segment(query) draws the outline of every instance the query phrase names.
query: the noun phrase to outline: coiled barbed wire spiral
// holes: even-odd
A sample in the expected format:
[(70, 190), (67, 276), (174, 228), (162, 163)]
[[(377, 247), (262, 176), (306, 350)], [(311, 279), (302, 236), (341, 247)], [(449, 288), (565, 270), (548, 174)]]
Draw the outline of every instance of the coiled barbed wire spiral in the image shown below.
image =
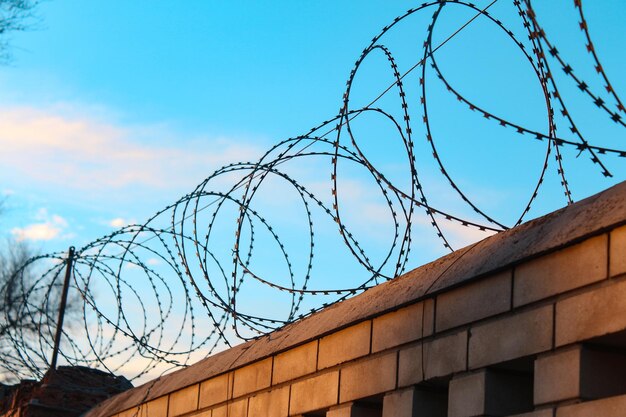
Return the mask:
[[(70, 303), (60, 354), (61, 362), (99, 368), (137, 380), (166, 367), (182, 367), (242, 340), (258, 336), (407, 271), (417, 235), (425, 233), (421, 225), (428, 224), (446, 249), (453, 250), (445, 225), (449, 223), (489, 233), (505, 230), (508, 226), (481, 206), (460, 184), (443, 158), (433, 124), (432, 83), (437, 83), (472, 114), (521, 135), (529, 143), (539, 140), (545, 143), (540, 169), (530, 196), (509, 227), (526, 220), (549, 175), (557, 177), (566, 203), (572, 202), (571, 186), (564, 167), (565, 151), (572, 149), (587, 157), (602, 175), (611, 176), (608, 166), (626, 156), (626, 150), (602, 146), (580, 131), (553, 72), (557, 67), (605, 116), (606, 121), (623, 127), (626, 110), (610, 82), (593, 45), (580, 0), (573, 1), (590, 58), (605, 91), (594, 91), (568, 63), (549, 38), (529, 0), (512, 2), (520, 21), (504, 23), (489, 13), (494, 1), (484, 8), (462, 0), (430, 1), (406, 12), (381, 30), (361, 54), (349, 75), (339, 114), (302, 135), (278, 142), (256, 161), (232, 163), (217, 170), (191, 191), (141, 224), (126, 226), (77, 250), (73, 260)], [(508, 118), (473, 101), (446, 74), (437, 57), (436, 51), (478, 18), (498, 29), (521, 53), (523, 63), (531, 69), (543, 97), (545, 131)], [(5, 378), (41, 377), (48, 367), (56, 325), (59, 293), (68, 256), (63, 252), (34, 257), (14, 273), (3, 289), (5, 307), (0, 313), (0, 374)], [(355, 232), (353, 217), (345, 201), (350, 189), (342, 175), (347, 169), (362, 172), (384, 205), (379, 215), (388, 220), (389, 232), (374, 256)], [(403, 181), (395, 181), (373, 161), (358, 133), (357, 121), (366, 118), (386, 125), (385, 141), (399, 143), (403, 151)], [(430, 14), (418, 61), (402, 73), (392, 49), (381, 41), (412, 16)], [(451, 191), (464, 203), (471, 216), (431, 204), (432, 190), (420, 174), (418, 142), (424, 143)], [(365, 105), (354, 104), (360, 71), (373, 56), (383, 57), (392, 77), (390, 86)], [(337, 238), (340, 246), (360, 272), (357, 278), (340, 282), (316, 279), (332, 256), (318, 260), (324, 241)], [(455, 7), (472, 13), (472, 18), (440, 44), (433, 42), (436, 27), (445, 9)], [(319, 171), (313, 181), (298, 181), (298, 168), (309, 165)], [(280, 193), (290, 208), (297, 203), (297, 214), (285, 215), (273, 201)], [(381, 105), (381, 97), (395, 97), (397, 107), (390, 109)], [(521, 22), (523, 37), (509, 28)], [(419, 101), (410, 101), (408, 91), (419, 94)], [(417, 85), (406, 85), (413, 75)], [(416, 110), (421, 120), (414, 124)]]

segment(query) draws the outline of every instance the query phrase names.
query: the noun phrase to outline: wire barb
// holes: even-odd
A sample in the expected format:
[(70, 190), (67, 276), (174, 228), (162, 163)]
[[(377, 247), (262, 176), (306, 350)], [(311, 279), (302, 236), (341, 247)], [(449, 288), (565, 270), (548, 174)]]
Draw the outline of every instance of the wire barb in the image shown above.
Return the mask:
[[(609, 95), (601, 97), (563, 58), (542, 27), (530, 0), (512, 1), (524, 33), (520, 37), (511, 29), (518, 21), (506, 25), (489, 11), (497, 0), (482, 8), (461, 0), (433, 0), (404, 13), (384, 28), (361, 53), (348, 77), (339, 114), (301, 135), (280, 141), (254, 162), (236, 162), (218, 169), (188, 193), (141, 224), (127, 225), (74, 251), (42, 255), (30, 259), (2, 284), (3, 303), (12, 307), (0, 311), (0, 378), (38, 378), (58, 360), (66, 364), (92, 367), (138, 379), (185, 366), (240, 341), (255, 338), (406, 272), (417, 249), (416, 236), (435, 235), (446, 250), (453, 250), (448, 226), (467, 228), (480, 233), (495, 233), (510, 227), (486, 210), (455, 181), (451, 167), (441, 158), (440, 139), (434, 130), (433, 83), (484, 123), (515, 132), (531, 146), (544, 141), (539, 172), (529, 199), (519, 208), (512, 226), (525, 221), (551, 173), (562, 188), (565, 205), (574, 201), (564, 165), (568, 156), (576, 151), (587, 156), (605, 177), (611, 175), (605, 164), (608, 157), (626, 158), (626, 151), (596, 145), (583, 135), (571, 115), (552, 70), (560, 67), (593, 105), (622, 127), (624, 107), (604, 72), (589, 34), (580, 0), (576, 2), (588, 53)], [(521, 53), (537, 80), (545, 107), (545, 132), (509, 119), (468, 98), (440, 66), (437, 52), (479, 19), (499, 29)], [(360, 235), (347, 202), (346, 172), (353, 169), (365, 174), (384, 209), (376, 215), (387, 220), (389, 239), (375, 251)], [(368, 155), (356, 121), (375, 118), (390, 127), (385, 140), (397, 139), (407, 162), (404, 182), (393, 181)], [(417, 41), (421, 57), (403, 73), (392, 48), (380, 42), (410, 16), (432, 11), (423, 40)], [(427, 155), (472, 216), (460, 215), (430, 203), (436, 188), (424, 182), (418, 166), (420, 144), (425, 146)], [(382, 57), (393, 81), (364, 106), (354, 105), (357, 79), (368, 59), (376, 54)], [(320, 281), (329, 249), (341, 248), (360, 273), (356, 283)], [(473, 16), (437, 46), (433, 35), (443, 11), (455, 6), (470, 12)], [(279, 194), (287, 195), (299, 212), (286, 228), (281, 214), (270, 203)], [(298, 169), (311, 163), (321, 173), (312, 181), (299, 180)], [(389, 110), (386, 105), (391, 96), (398, 106)], [(419, 93), (415, 103), (409, 98), (411, 91)], [(67, 299), (67, 305), (59, 308), (58, 299)], [(557, 130), (557, 121), (566, 125), (564, 130)], [(322, 239), (335, 239), (332, 246)]]

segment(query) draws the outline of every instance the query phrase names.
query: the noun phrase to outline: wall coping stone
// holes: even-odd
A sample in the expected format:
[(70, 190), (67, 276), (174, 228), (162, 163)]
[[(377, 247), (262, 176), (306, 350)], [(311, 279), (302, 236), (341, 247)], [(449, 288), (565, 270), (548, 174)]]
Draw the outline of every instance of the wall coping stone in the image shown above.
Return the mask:
[(332, 305), (320, 311), (259, 338), (233, 347), (202, 360), (190, 367), (173, 372), (106, 400), (87, 413), (85, 417), (112, 415), (145, 402), (298, 346), (357, 323), (414, 303), (439, 293), (511, 267), (517, 264), (576, 243), (620, 226), (626, 223), (626, 181), (597, 194), (556, 211), (463, 248), (344, 301)]

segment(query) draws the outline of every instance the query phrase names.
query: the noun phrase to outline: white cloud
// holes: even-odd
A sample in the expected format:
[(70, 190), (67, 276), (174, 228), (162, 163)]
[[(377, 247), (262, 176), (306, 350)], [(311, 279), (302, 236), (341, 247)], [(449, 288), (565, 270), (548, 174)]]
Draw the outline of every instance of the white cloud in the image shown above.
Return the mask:
[(254, 159), (260, 154), (260, 149), (252, 145), (244, 145), (241, 140), (230, 140), (223, 138), (196, 137), (195, 139), (183, 138), (162, 126), (122, 126), (113, 122), (99, 120), (93, 117), (69, 112), (64, 109), (40, 109), (32, 107), (9, 107), (0, 109), (0, 163), (4, 171), (12, 173), (16, 179), (32, 181), (52, 187), (59, 186), (82, 190), (110, 191), (126, 187), (142, 186), (157, 189), (176, 189), (193, 186), (216, 169), (231, 162)]
[(453, 248), (458, 249), (479, 241), (495, 234), (496, 232), (489, 230), (481, 230), (472, 226), (464, 226), (458, 222), (450, 221), (442, 221), (440, 225)]
[(156, 266), (161, 264), (161, 262), (159, 259), (155, 258), (150, 258), (145, 262), (150, 266)]
[(109, 223), (109, 226), (116, 228), (120, 228), (125, 226), (129, 224), (129, 222), (123, 218), (118, 218), (120, 217), (112, 219)]
[(35, 217), (35, 219), (39, 221), (22, 228), (16, 227), (11, 230), (11, 234), (19, 241), (29, 240), (34, 241), (47, 241), (63, 237), (62, 234), (68, 226), (67, 220), (58, 215), (49, 215), (46, 209), (41, 208)]

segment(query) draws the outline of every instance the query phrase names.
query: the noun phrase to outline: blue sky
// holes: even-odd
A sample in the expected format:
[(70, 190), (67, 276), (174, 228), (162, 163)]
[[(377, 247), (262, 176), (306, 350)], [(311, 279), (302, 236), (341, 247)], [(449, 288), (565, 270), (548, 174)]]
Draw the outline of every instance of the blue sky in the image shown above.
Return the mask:
[[(379, 29), (412, 5), (407, 2), (309, 2), (280, 1), (268, 3), (248, 1), (226, 2), (189, 2), (182, 6), (167, 2), (90, 2), (59, 0), (44, 2), (37, 11), (42, 21), (35, 30), (13, 35), (13, 61), (0, 69), (1, 104), (6, 133), (17, 123), (32, 140), (22, 146), (8, 146), (2, 153), (13, 163), (0, 171), (4, 192), (10, 194), (10, 210), (3, 220), (3, 229), (26, 228), (45, 219), (64, 231), (49, 241), (37, 241), (46, 251), (89, 241), (107, 231), (107, 224), (116, 219), (139, 221), (185, 192), (223, 163), (256, 155), (277, 140), (296, 135), (338, 112), (346, 78), (359, 53)], [(448, 58), (450, 75), (479, 101), (495, 103), (507, 116), (520, 116), (535, 97), (518, 107), (509, 97), (491, 97), (485, 79), (510, 83), (505, 74), (520, 56), (507, 61), (506, 44), (493, 44), (494, 48), (469, 48), (459, 39), (441, 51), (442, 60)], [(623, 84), (624, 55), (620, 51), (625, 11), (618, 1), (584, 4), (599, 54), (618, 92)], [(547, 28), (566, 34), (576, 23), (571, 5), (549, 6), (541, 16)], [(464, 151), (457, 155), (453, 149), (473, 141), (446, 137), (453, 171), (468, 179), (475, 175)], [(389, 41), (396, 51), (407, 51), (407, 59), (400, 62), (407, 69), (414, 60), (411, 37), (423, 33), (418, 18), (414, 30), (408, 29)], [(585, 70), (582, 38), (556, 37), (558, 45)], [(362, 95), (366, 98), (391, 79), (376, 68), (370, 71)], [(470, 13), (450, 13), (451, 17), (443, 20), (440, 39), (467, 19)], [(493, 172), (488, 190), (476, 185), (477, 196), (506, 193), (507, 181), (493, 181)], [(479, 23), (469, 27), (463, 37), (473, 42), (492, 31)], [(493, 52), (504, 55), (498, 65), (466, 65), (467, 59), (486, 60)], [(513, 23), (512, 6), (503, 0), (491, 10)], [(575, 194), (577, 199), (603, 188), (606, 183), (586, 169), (584, 176), (592, 176), (593, 189)], [(520, 84), (511, 94), (538, 87), (531, 82)], [(516, 145), (504, 142), (498, 159)], [(519, 164), (536, 163), (536, 156)], [(112, 155), (102, 155), (107, 146)], [(498, 172), (499, 164), (490, 163)]]
[[(14, 150), (10, 158), (20, 162), (25, 172), (32, 153), (44, 152), (40, 159), (50, 162), (49, 171), (59, 171), (54, 160), (63, 160), (65, 173), (12, 173), (8, 166), (2, 171), (3, 188), (12, 192), (9, 231), (15, 225), (26, 227), (42, 209), (59, 214), (72, 223), (66, 228), (81, 241), (90, 241), (104, 232), (97, 223), (121, 217), (138, 221), (184, 193), (218, 167), (252, 152), (257, 154), (275, 140), (301, 132), (337, 111), (346, 74), (355, 58), (353, 54), (380, 24), (360, 25), (380, 13), (383, 7), (355, 10), (347, 3), (338, 6), (332, 2), (305, 5), (301, 2), (276, 2), (266, 6), (256, 2), (191, 2), (182, 7), (170, 3), (52, 1), (43, 3), (39, 11), (42, 21), (39, 29), (14, 36), (14, 59), (10, 66), (0, 69), (1, 99), (6, 114), (16, 110), (33, 113), (27, 120), (57, 117), (55, 128), (66, 137), (76, 131), (73, 144), (57, 151), (32, 145)], [(85, 177), (78, 160), (87, 157), (72, 147), (97, 134), (120, 137), (133, 153), (151, 148), (153, 166), (145, 167), (131, 156), (114, 158), (111, 169), (123, 177), (126, 168), (128, 181), (117, 178), (102, 184)], [(206, 156), (207, 161), (175, 167), (166, 164), (189, 145)], [(149, 179), (133, 181), (137, 170), (151, 176), (162, 162), (174, 178), (157, 178), (164, 184), (143, 189)], [(65, 124), (86, 122), (75, 131)], [(131, 194), (143, 194), (139, 203)], [(389, 17), (402, 8), (385, 12)], [(102, 171), (97, 170), (92, 175), (102, 177)]]
[[(347, 78), (355, 62), (375, 34), (416, 3), (407, 2), (359, 1), (187, 1), (101, 1), (51, 0), (42, 3), (37, 12), (41, 20), (36, 29), (12, 36), (13, 61), (0, 69), (0, 191), (9, 199), (0, 223), (1, 235), (26, 240), (39, 252), (64, 250), (71, 245), (80, 247), (127, 224), (142, 221), (193, 188), (220, 166), (237, 161), (254, 161), (276, 141), (299, 135), (339, 112)], [(545, 158), (546, 144), (485, 120), (449, 95), (429, 66), (427, 92), (429, 115), (438, 151), (451, 177), (481, 208), (506, 225), (514, 224), (532, 193)], [(546, 132), (545, 101), (531, 67), (511, 41), (491, 23), (478, 19), (436, 53), (437, 62), (449, 81), (473, 102), (505, 118), (541, 132)], [(342, 164), (340, 184), (342, 211), (347, 223), (374, 257), (382, 255), (393, 233), (384, 201), (366, 172)], [(597, 53), (618, 95), (626, 90), (626, 56), (622, 50), (626, 35), (626, 7), (618, 0), (583, 3)], [(586, 50), (574, 7), (568, 2), (536, 2), (539, 20), (566, 59), (595, 91), (612, 104)], [(418, 169), (431, 203), (453, 214), (478, 220), (441, 176), (425, 138), (419, 108), (419, 68), (404, 79), (414, 124)], [(399, 142), (390, 140), (388, 122), (366, 114), (352, 123), (361, 149), (381, 172), (401, 188), (408, 186), (408, 160)], [(593, 145), (625, 149), (624, 130), (594, 106), (556, 66), (552, 71), (579, 129)], [(317, 231), (323, 243), (317, 255), (318, 288), (342, 288), (362, 282), (362, 271), (352, 261), (333, 224), (320, 223)], [(294, 191), (272, 182), (260, 194), (257, 205), (281, 233), (286, 244), (297, 248), (308, 235)], [(625, 160), (608, 155), (602, 159), (615, 176), (606, 180), (585, 154), (563, 148), (564, 165), (576, 201), (626, 179)], [(427, 11), (406, 19), (380, 40), (392, 50), (402, 73), (421, 59), (425, 29), (433, 12)], [(356, 77), (351, 94), (351, 108), (367, 103), (394, 81), (380, 53), (367, 60)], [(309, 160), (285, 166), (285, 170), (328, 201), (330, 197), (329, 162)], [(414, 253), (407, 267), (416, 267), (446, 253), (422, 212), (415, 219)], [(566, 205), (552, 156), (548, 173), (527, 220)], [(460, 6), (447, 5), (434, 33), (434, 45), (439, 43), (476, 13)], [(510, 1), (500, 0), (490, 10), (526, 42), (522, 26)], [(459, 247), (489, 235), (451, 223), (444, 226), (453, 247)], [(275, 275), (274, 246), (261, 247), (253, 267), (263, 276)], [(223, 256), (229, 255), (234, 217), (220, 222)], [(398, 114), (397, 96), (391, 91), (376, 104)], [(263, 304), (264, 297), (248, 297), (251, 311)], [(559, 135), (571, 138), (567, 125), (558, 118)], [(294, 250), (295, 263), (306, 261), (306, 250)], [(267, 294), (252, 286), (249, 294)], [(482, 8), (491, 2), (480, 0), (476, 4)]]

